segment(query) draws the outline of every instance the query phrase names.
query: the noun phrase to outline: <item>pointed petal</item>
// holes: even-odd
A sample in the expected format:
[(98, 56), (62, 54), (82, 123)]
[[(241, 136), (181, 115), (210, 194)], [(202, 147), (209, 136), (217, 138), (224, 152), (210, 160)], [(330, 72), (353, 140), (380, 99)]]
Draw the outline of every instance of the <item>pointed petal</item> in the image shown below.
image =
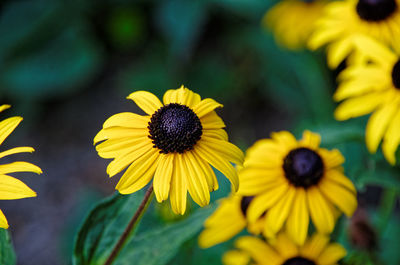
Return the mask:
[(14, 148), (4, 151), (0, 153), (0, 158), (10, 155), (18, 153), (30, 153), (34, 152), (34, 149), (31, 147), (17, 147), (15, 148)]
[(169, 90), (164, 94), (163, 100), (165, 105), (172, 103), (176, 103), (184, 105), (191, 107), (195, 105), (201, 101), (201, 99), (200, 95), (188, 89), (182, 85), (179, 89)]
[(275, 233), (279, 231), (283, 225), (283, 224), (286, 220), (292, 208), (292, 204), (296, 194), (296, 188), (289, 186), (289, 188), (286, 194), (267, 212), (266, 217), (266, 225)]
[(10, 176), (5, 175), (1, 174), (3, 175), (0, 175), (0, 200), (11, 200), (24, 198), (31, 197), (36, 197), (36, 193), (25, 184), (21, 181), (17, 179)]
[(161, 202), (167, 199), (169, 194), (170, 188), (170, 184), (172, 176), (174, 163), (174, 154), (160, 154), (160, 160), (157, 169), (156, 169), (153, 182), (154, 190), (155, 195), (158, 202)]
[(174, 169), (171, 182), (170, 199), (172, 210), (177, 214), (179, 214), (183, 215), (184, 214), (186, 210), (187, 196), (187, 185), (185, 175), (185, 171), (181, 167), (182, 162), (180, 161), (181, 157), (180, 156), (176, 156), (174, 162)]
[(115, 114), (106, 120), (103, 125), (103, 128), (116, 127), (120, 127), (139, 128), (143, 128), (141, 129), (147, 128), (148, 124), (150, 120), (150, 116), (144, 116), (133, 113), (128, 112), (124, 112), (124, 113)]
[(206, 98), (197, 104), (192, 108), (193, 110), (200, 119), (204, 116), (213, 111), (217, 108), (222, 107), (223, 107), (223, 105), (210, 98)]
[(5, 174), (17, 172), (33, 172), (39, 174), (43, 173), (41, 169), (37, 166), (33, 164), (27, 162), (23, 162), (17, 161), (19, 162), (15, 162), (7, 164), (0, 165), (0, 174)]
[(145, 91), (137, 91), (132, 93), (126, 98), (133, 100), (143, 111), (149, 115), (150, 115), (154, 114), (157, 110), (163, 106), (159, 99), (153, 94), (149, 92)]
[(327, 233), (327, 234), (332, 232), (335, 224), (334, 216), (332, 212), (329, 204), (326, 199), (322, 195), (317, 187), (311, 187), (306, 190), (307, 195), (307, 199), (311, 217), (314, 224), (319, 232), (323, 233)]
[(293, 205), (291, 213), (289, 215), (286, 225), (287, 231), (290, 236), (295, 243), (299, 245), (303, 245), (306, 239), (309, 223), (309, 216), (305, 190), (299, 187), (296, 192), (296, 196)]
[(0, 122), (0, 143), (1, 145), (4, 141), (19, 124), (23, 119), (22, 117), (10, 117), (12, 118), (8, 118)]
[(8, 229), (9, 225), (5, 216), (1, 210), (0, 211), (0, 228)]

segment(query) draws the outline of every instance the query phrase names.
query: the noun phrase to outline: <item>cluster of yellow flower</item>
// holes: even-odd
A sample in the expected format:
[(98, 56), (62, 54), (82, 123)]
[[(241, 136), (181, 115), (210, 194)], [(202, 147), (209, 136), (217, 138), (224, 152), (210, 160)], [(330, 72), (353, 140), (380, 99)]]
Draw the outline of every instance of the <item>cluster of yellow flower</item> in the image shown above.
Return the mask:
[(272, 30), (279, 43), (288, 48), (295, 49), (307, 47), (312, 51), (325, 46), (327, 55), (327, 63), (330, 68), (337, 68), (342, 61), (346, 64), (346, 68), (338, 77), (339, 86), (333, 97), (335, 101), (342, 101), (335, 112), (335, 118), (339, 121), (372, 113), (369, 119), (366, 129), (366, 143), (369, 151), (374, 154), (382, 140), (382, 150), (385, 157), (393, 166), (396, 162), (395, 153), (400, 143), (400, 8), (400, 0), (347, 0), (339, 1), (313, 0), (309, 1), (299, 0), (283, 0), (267, 12), (263, 20), (266, 27)]

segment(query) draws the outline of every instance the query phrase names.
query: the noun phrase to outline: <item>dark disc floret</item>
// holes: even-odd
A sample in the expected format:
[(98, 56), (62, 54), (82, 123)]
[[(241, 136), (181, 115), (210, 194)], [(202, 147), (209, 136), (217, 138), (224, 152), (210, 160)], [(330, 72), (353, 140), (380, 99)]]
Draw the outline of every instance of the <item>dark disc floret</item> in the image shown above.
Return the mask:
[(193, 110), (187, 106), (175, 103), (171, 103), (160, 108), (153, 114), (148, 125), (149, 133), (149, 138), (153, 140), (154, 147), (159, 149), (161, 153), (167, 154), (168, 153), (183, 153), (186, 151), (193, 149), (194, 146), (201, 137), (202, 133), (202, 126), (200, 120)]
[(398, 89), (400, 89), (400, 60), (398, 61), (397, 61), (393, 68), (392, 73), (392, 81), (394, 86)]
[(308, 259), (301, 257), (296, 257), (289, 259), (285, 261), (282, 265), (316, 265), (316, 263)]
[(302, 187), (307, 188), (318, 183), (323, 176), (324, 168), (323, 162), (319, 154), (312, 150), (307, 148), (298, 148), (289, 152), (289, 154), (285, 157), (283, 167), (286, 177), (290, 183), (297, 187)]
[(242, 197), (240, 205), (241, 209), (243, 215), (246, 216), (247, 212), (247, 210), (251, 202), (254, 198), (254, 196), (245, 196), (243, 197)]
[(359, 0), (356, 7), (356, 10), (360, 18), (364, 20), (372, 22), (376, 22), (384, 20), (391, 16), (396, 10), (397, 9), (397, 5), (396, 0)]

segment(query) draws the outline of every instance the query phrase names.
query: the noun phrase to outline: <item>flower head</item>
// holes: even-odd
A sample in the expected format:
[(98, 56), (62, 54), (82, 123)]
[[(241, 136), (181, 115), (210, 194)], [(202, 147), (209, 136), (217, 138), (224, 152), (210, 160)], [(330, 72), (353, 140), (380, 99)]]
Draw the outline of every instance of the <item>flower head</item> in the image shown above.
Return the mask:
[(346, 0), (342, 1), (336, 1), (331, 3), (326, 6), (325, 14), (317, 23), (314, 31), (309, 41), (309, 48), (316, 49), (327, 44), (328, 65), (332, 68), (336, 67), (349, 55), (353, 53), (353, 51), (357, 51), (354, 46), (354, 37), (361, 35), (368, 36), (393, 47), (400, 39), (400, 0)]
[(269, 10), (265, 15), (262, 22), (266, 28), (270, 28), (273, 32), (275, 37), (279, 43), (288, 48), (294, 50), (300, 49), (304, 47), (314, 27), (315, 22), (321, 17), (326, 1), (322, 0), (283, 0), (278, 3)]
[[(0, 200), (9, 200), (20, 199), (30, 197), (36, 197), (36, 193), (21, 181), (8, 175), (9, 173), (22, 172), (32, 172), (40, 174), (42, 173), (41, 169), (35, 165), (27, 162), (17, 161), (19, 162), (14, 162), (0, 165)], [(22, 120), (22, 117), (11, 117), (0, 122), (0, 146), (4, 141), (14, 130)], [(2, 158), (14, 154), (27, 152), (31, 153), (35, 150), (31, 147), (17, 147), (4, 151), (0, 152), (0, 158)], [(0, 227), (7, 229), (9, 226), (6, 218), (0, 209)], [(11, 106), (10, 105), (0, 105), (0, 113)]]
[(253, 198), (254, 197), (243, 197), (236, 195), (232, 195), (223, 199), (222, 199), (218, 208), (204, 223), (205, 228), (199, 236), (199, 243), (200, 247), (207, 248), (228, 240), (238, 234), (247, 227), (248, 231), (253, 234), (260, 234), (264, 225), (264, 217), (262, 217), (256, 222), (250, 225), (248, 223), (246, 219), (247, 210)]
[(303, 132), (303, 139), (297, 141), (293, 135), (285, 131), (271, 134), (272, 139), (264, 139), (257, 142), (247, 151), (243, 169), (239, 171), (240, 187), (238, 194), (245, 196), (251, 196), (255, 197), (248, 207), (247, 218), (250, 223), (257, 221), (265, 213), (265, 223), (263, 234), (267, 237), (273, 238), (276, 233), (282, 229), (285, 224), (288, 235), (299, 245), (303, 244), (307, 234), (310, 217), (318, 231), (322, 233), (329, 233), (333, 230), (337, 216), (340, 210), (348, 216), (352, 215), (357, 206), (356, 189), (350, 180), (343, 175), (343, 169), (341, 165), (345, 159), (338, 150), (327, 150), (319, 147), (320, 143), (320, 135), (307, 131)]
[(116, 187), (119, 192), (123, 194), (133, 193), (148, 184), (154, 177), (153, 184), (157, 201), (162, 202), (170, 197), (173, 212), (183, 214), (186, 208), (187, 191), (199, 206), (206, 206), (210, 200), (210, 192), (218, 188), (218, 183), (211, 166), (223, 173), (232, 183), (236, 190), (239, 184), (237, 174), (231, 162), (241, 165), (243, 161), (243, 154), (241, 150), (229, 142), (224, 123), (214, 110), (222, 105), (209, 98), (201, 100), (199, 95), (182, 86), (181, 88), (174, 90), (169, 90), (164, 94), (163, 103), (153, 94), (143, 91), (138, 91), (131, 94), (127, 98), (133, 100), (147, 115), (144, 116), (132, 113), (122, 113), (112, 116), (103, 124), (103, 128), (94, 139), (94, 144), (102, 142), (95, 147), (101, 157), (115, 159), (107, 166), (107, 173), (112, 177), (127, 168)]
[(237, 250), (233, 250), (226, 253), (223, 258), (223, 263), (226, 265), (247, 265), (250, 261), (255, 265), (322, 265), (329, 264), (336, 265), (338, 261), (346, 255), (346, 251), (340, 244), (334, 243), (329, 243), (329, 237), (321, 234), (315, 234), (310, 238), (307, 239), (306, 243), (302, 246), (298, 246), (284, 233), (279, 233), (276, 238), (276, 239), (265, 241), (259, 238), (250, 236), (244, 236), (238, 239), (235, 243)]
[(367, 62), (356, 62), (349, 65), (338, 77), (339, 82), (339, 86), (334, 96), (335, 101), (343, 101), (337, 108), (335, 112), (335, 118), (338, 120), (346, 120), (350, 118), (361, 116), (371, 113), (366, 129), (366, 144), (368, 149), (372, 154), (376, 151), (383, 138), (382, 149), (387, 160), (392, 164), (396, 163), (395, 153), (400, 142), (399, 126), (400, 120), (400, 53), (394, 52), (385, 46), (370, 38), (362, 37), (358, 37), (355, 42), (357, 49), (367, 58)]

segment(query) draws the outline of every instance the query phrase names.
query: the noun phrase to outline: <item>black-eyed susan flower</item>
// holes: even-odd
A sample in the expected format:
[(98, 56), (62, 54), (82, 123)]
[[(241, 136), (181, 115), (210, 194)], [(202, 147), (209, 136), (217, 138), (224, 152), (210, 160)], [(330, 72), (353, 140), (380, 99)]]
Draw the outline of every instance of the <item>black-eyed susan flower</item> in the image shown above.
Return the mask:
[(395, 153), (400, 142), (400, 65), (400, 54), (394, 52), (385, 46), (370, 38), (360, 36), (355, 41), (357, 49), (368, 59), (368, 63), (352, 63), (338, 76), (339, 86), (334, 96), (335, 101), (343, 101), (337, 108), (335, 112), (335, 118), (339, 120), (344, 120), (372, 113), (368, 121), (366, 129), (366, 144), (368, 149), (372, 154), (376, 151), (383, 138), (382, 149), (387, 160), (392, 164), (396, 163)]
[(203, 248), (207, 248), (228, 240), (238, 234), (246, 228), (251, 234), (260, 234), (264, 225), (264, 217), (262, 217), (253, 224), (249, 225), (246, 219), (246, 215), (248, 207), (254, 197), (243, 197), (236, 195), (232, 195), (223, 199), (222, 199), (218, 208), (204, 223), (205, 228), (199, 236), (199, 246)]
[(271, 29), (278, 43), (290, 49), (295, 50), (304, 48), (311, 33), (314, 27), (316, 20), (320, 18), (323, 12), (323, 8), (326, 4), (326, 0), (283, 0), (278, 3), (269, 10), (265, 15), (262, 21), (263, 27)]
[[(0, 165), (0, 200), (9, 200), (20, 199), (30, 197), (35, 197), (36, 193), (21, 181), (8, 175), (9, 173), (22, 172), (32, 172), (40, 174), (42, 173), (41, 169), (35, 165), (27, 162), (18, 161), (16, 162), (8, 163)], [(11, 117), (0, 122), (0, 146), (4, 141), (10, 135), (23, 119), (22, 117)], [(0, 152), (0, 158), (2, 158), (14, 154), (27, 152), (31, 153), (35, 150), (31, 147), (17, 147), (4, 151)], [(0, 209), (0, 227), (7, 229), (9, 226), (6, 217)], [(0, 105), (0, 113), (11, 106), (10, 105)]]
[(357, 205), (356, 190), (353, 184), (343, 173), (342, 165), (344, 158), (337, 149), (331, 150), (320, 148), (320, 135), (307, 131), (303, 132), (303, 138), (299, 141), (290, 133), (285, 131), (270, 134), (272, 139), (265, 139), (257, 141), (247, 152), (243, 169), (239, 171), (240, 187), (238, 194), (245, 196), (255, 196), (247, 211), (247, 218), (250, 223), (254, 222), (264, 214), (266, 219), (263, 234), (267, 237), (272, 237), (285, 226), (288, 234), (297, 244), (303, 244), (307, 234), (310, 217), (318, 231), (325, 234), (332, 232), (339, 210), (343, 212), (348, 216), (352, 215)]
[(111, 177), (127, 168), (115, 188), (122, 194), (133, 193), (148, 184), (154, 177), (153, 184), (155, 194), (157, 201), (161, 202), (170, 197), (171, 206), (175, 213), (184, 214), (186, 207), (187, 191), (199, 206), (206, 206), (210, 200), (210, 192), (218, 188), (218, 182), (211, 166), (223, 173), (231, 182), (236, 190), (239, 184), (237, 174), (231, 162), (241, 165), (243, 161), (243, 154), (241, 150), (229, 142), (224, 123), (214, 110), (222, 105), (209, 98), (201, 100), (199, 95), (182, 86), (181, 88), (174, 90), (169, 90), (164, 94), (163, 103), (153, 94), (145, 91), (138, 91), (131, 94), (127, 98), (133, 100), (147, 115), (143, 116), (129, 112), (117, 114), (111, 117), (103, 124), (103, 128), (94, 139), (94, 144), (102, 142), (95, 147), (101, 157), (115, 159), (107, 166), (107, 173)]
[(268, 240), (268, 242), (256, 237), (246, 236), (239, 238), (235, 243), (236, 250), (228, 251), (223, 257), (223, 263), (226, 265), (246, 265), (250, 264), (255, 265), (335, 265), (346, 255), (346, 251), (339, 243), (330, 243), (327, 235), (315, 234), (310, 238), (306, 242), (303, 246), (297, 246), (285, 233), (281, 233), (273, 240)]
[(325, 14), (316, 24), (315, 30), (309, 40), (309, 48), (316, 49), (327, 44), (327, 54), (328, 64), (331, 68), (335, 68), (349, 55), (354, 51), (354, 36), (361, 34), (371, 37), (388, 45), (393, 47), (399, 41), (400, 35), (400, 15), (399, 0), (346, 0), (342, 1), (336, 1), (326, 5)]

